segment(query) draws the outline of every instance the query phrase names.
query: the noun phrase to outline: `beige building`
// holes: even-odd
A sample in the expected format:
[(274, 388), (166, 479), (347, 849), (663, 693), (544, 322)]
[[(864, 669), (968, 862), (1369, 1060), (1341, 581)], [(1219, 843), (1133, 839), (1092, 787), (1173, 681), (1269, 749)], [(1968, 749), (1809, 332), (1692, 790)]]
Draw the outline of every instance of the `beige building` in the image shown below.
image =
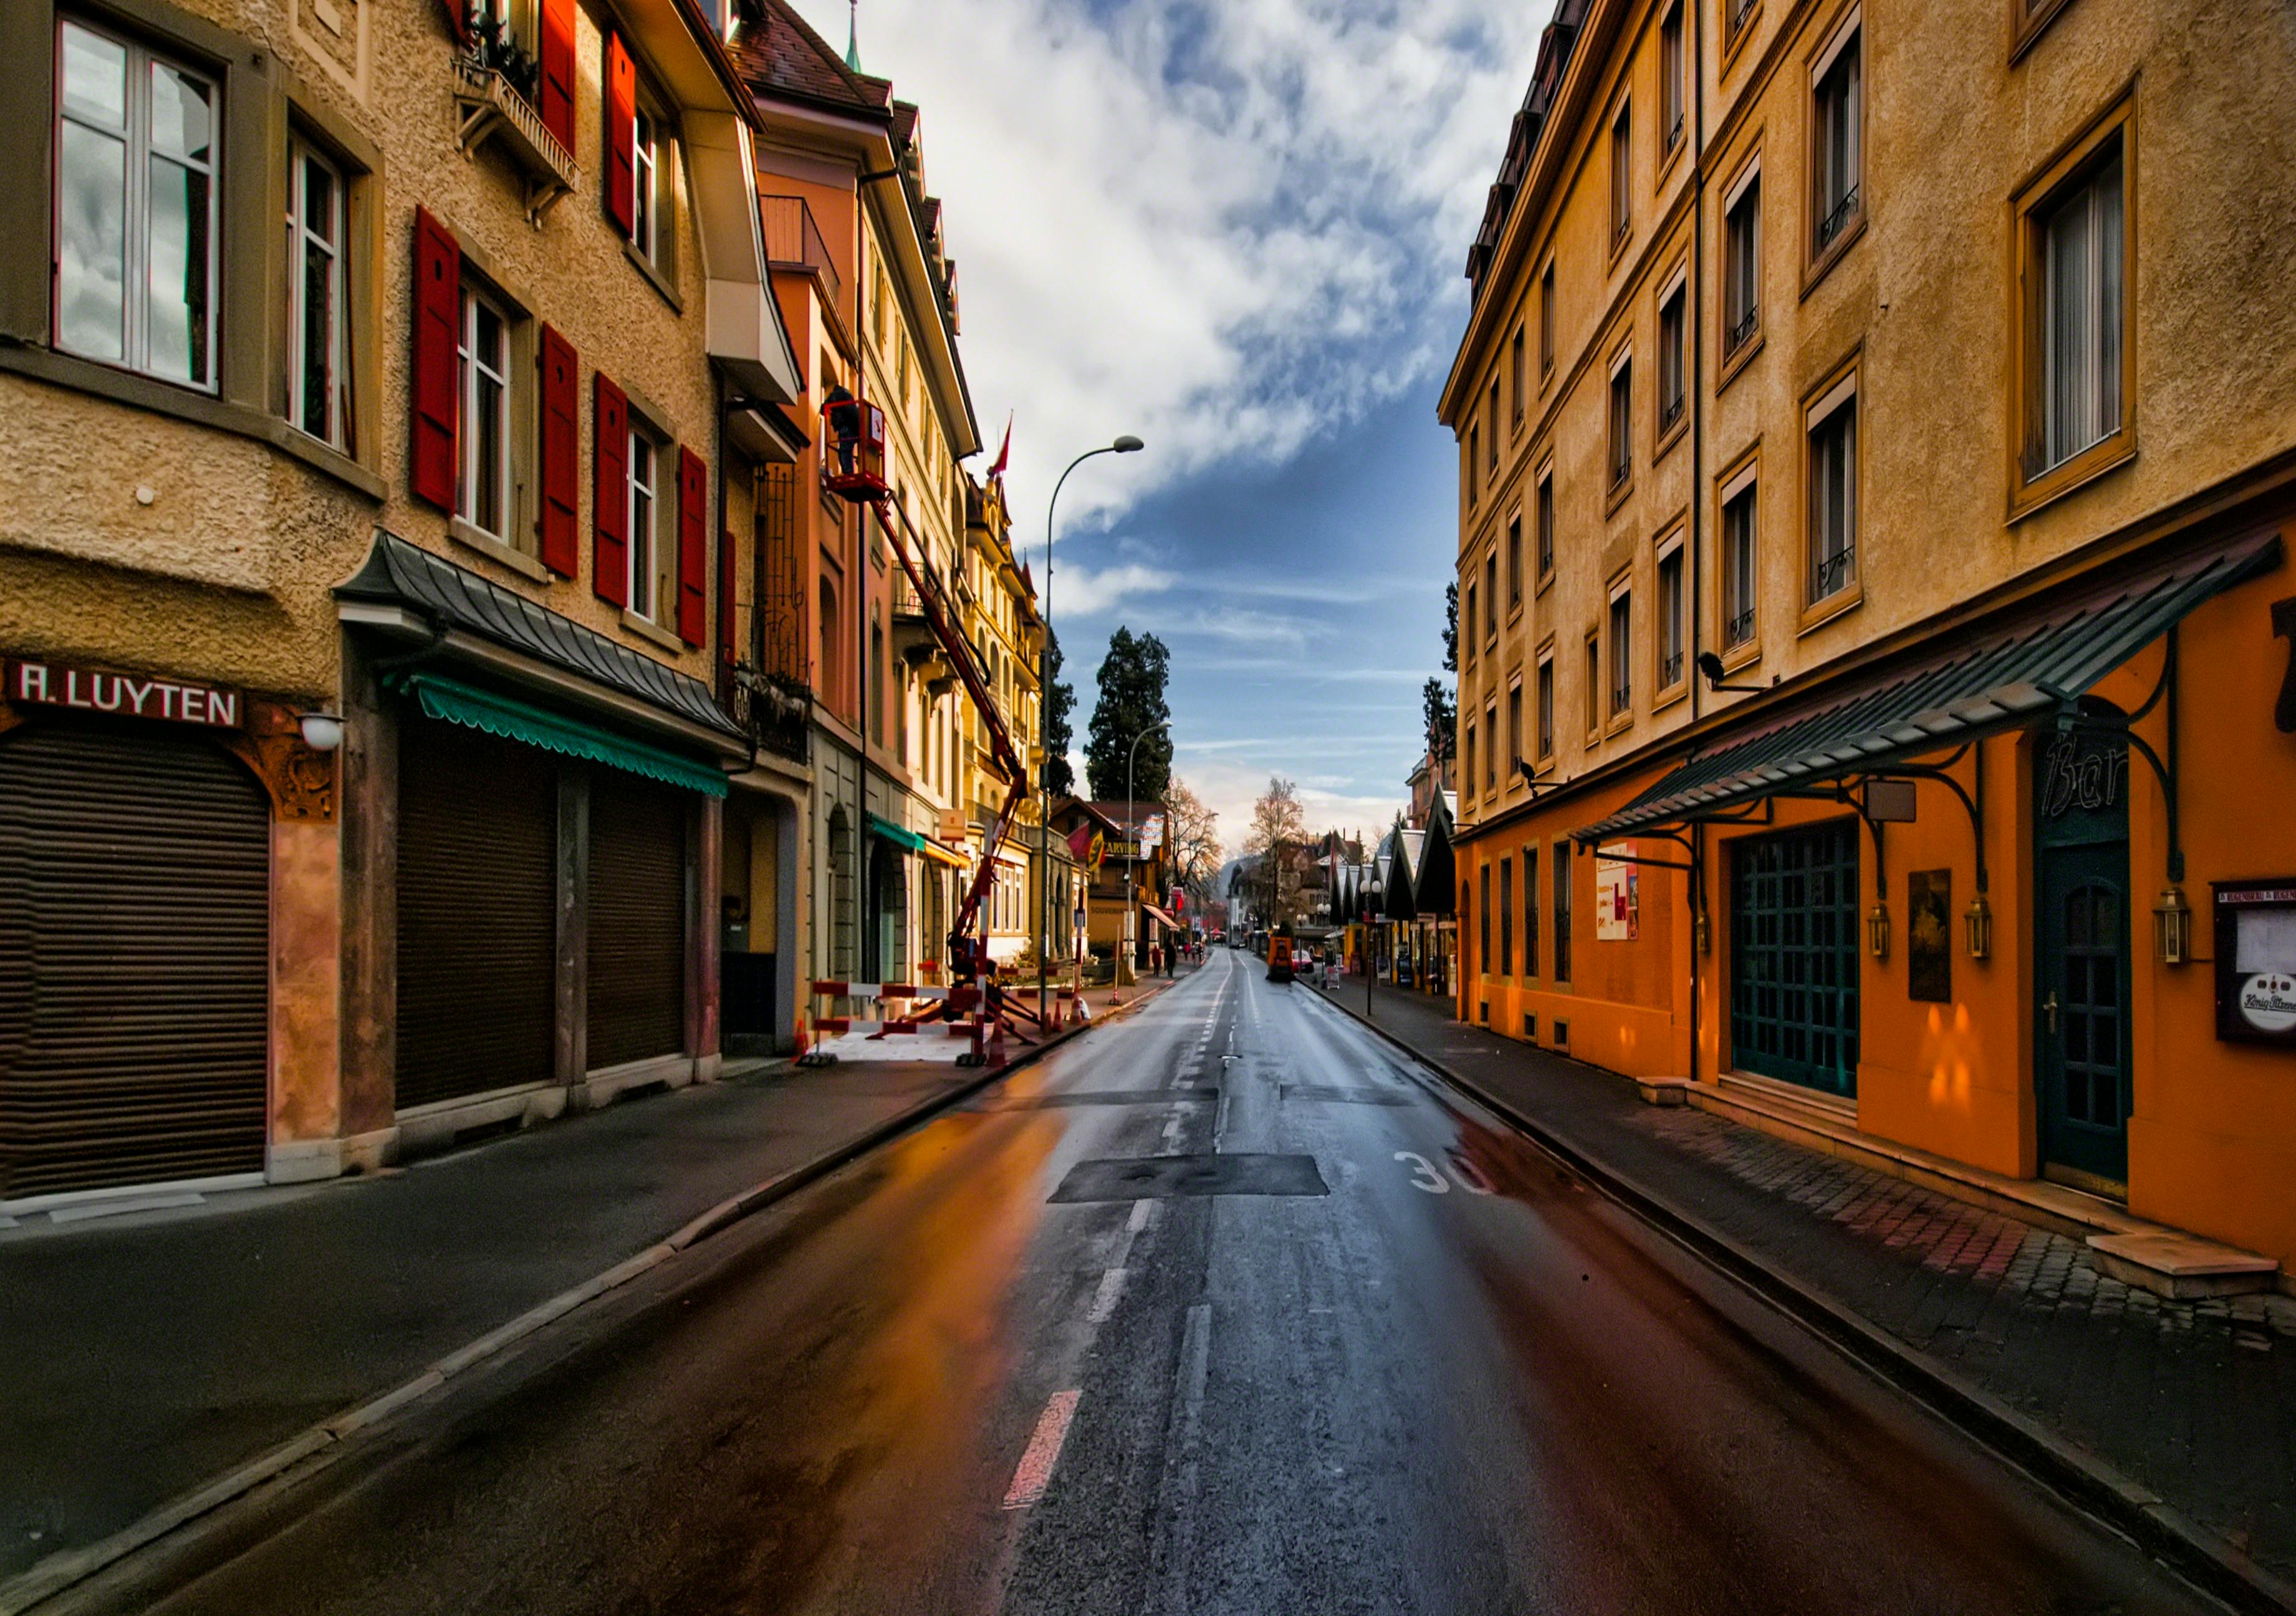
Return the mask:
[(531, 0), (467, 23), (447, 6), (362, 0), (28, 0), (0, 17), (12, 71), (0, 117), (25, 180), (0, 201), (0, 648), (9, 658), (0, 721), (0, 1200), (162, 1179), (322, 1177), (457, 1133), (713, 1073), (718, 1057), (719, 918), (709, 898), (729, 772), (750, 767), (755, 737), (718, 701), (740, 648), (725, 587), (744, 563), (718, 536), (752, 530), (756, 489), (799, 446), (779, 410), (802, 384), (767, 290), (752, 160), (754, 116), (715, 22), (671, 0)]
[(2285, 1181), (2296, 1148), (2275, 980), (2287, 844), (2257, 805), (2296, 783), (2296, 698), (2280, 693), (2295, 588), (2283, 547), (2296, 447), (2292, 136), (2259, 113), (2296, 87), (2285, 8), (2018, 0), (1562, 0), (1468, 263), (1474, 308), (1440, 406), (1460, 445), (1462, 1015), (1637, 1076), (1689, 1078), (1697, 1102), (2079, 1213), (2085, 1194), (2289, 1261), (2296, 1253), (2296, 1204), (2251, 1186)]

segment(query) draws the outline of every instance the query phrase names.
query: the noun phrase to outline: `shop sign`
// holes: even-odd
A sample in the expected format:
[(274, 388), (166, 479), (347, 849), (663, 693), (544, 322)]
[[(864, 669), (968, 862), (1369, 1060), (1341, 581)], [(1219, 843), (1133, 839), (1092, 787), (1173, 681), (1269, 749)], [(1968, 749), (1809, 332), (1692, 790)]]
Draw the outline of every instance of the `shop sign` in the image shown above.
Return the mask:
[(2296, 875), (2267, 881), (2214, 884), (2216, 978), (2218, 1033), (2220, 1039), (2296, 1046)]
[(8, 703), (62, 708), (220, 728), (242, 727), (244, 708), (242, 693), (229, 687), (184, 681), (145, 677), (47, 660), (12, 658), (5, 662), (4, 692)]
[(2040, 809), (2044, 817), (2054, 821), (2075, 810), (2094, 813), (2114, 808), (2121, 802), (2128, 759), (2127, 748), (2086, 743), (2083, 736), (2068, 735), (2059, 738), (2044, 756)]
[(1595, 869), (1596, 926), (1597, 941), (1634, 940), (1638, 938), (1639, 905), (1638, 872), (1636, 866), (1619, 860), (1597, 857)]

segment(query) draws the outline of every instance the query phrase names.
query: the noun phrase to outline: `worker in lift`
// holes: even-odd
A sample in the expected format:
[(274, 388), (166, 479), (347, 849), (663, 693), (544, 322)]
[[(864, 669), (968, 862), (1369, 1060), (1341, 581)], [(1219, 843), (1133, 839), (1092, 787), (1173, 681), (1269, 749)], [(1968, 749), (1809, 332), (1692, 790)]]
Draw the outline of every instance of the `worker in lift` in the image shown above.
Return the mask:
[(823, 406), (824, 417), (835, 436), (840, 474), (850, 478), (856, 472), (856, 454), (861, 433), (861, 413), (858, 407), (839, 408), (840, 405), (856, 407), (857, 402), (850, 392), (840, 385), (833, 385), (825, 395)]

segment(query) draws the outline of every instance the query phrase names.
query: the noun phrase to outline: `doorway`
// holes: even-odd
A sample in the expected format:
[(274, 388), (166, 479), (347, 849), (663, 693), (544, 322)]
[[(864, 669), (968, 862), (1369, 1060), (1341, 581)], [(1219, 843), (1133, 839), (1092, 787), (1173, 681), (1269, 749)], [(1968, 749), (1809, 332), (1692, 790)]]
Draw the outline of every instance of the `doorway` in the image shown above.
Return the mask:
[(2127, 1123), (2131, 1100), (2131, 1033), (2128, 1018), (2130, 892), (2127, 795), (2128, 749), (2105, 735), (2073, 734), (2048, 739), (2036, 752), (2035, 1058), (2041, 1175), (2092, 1192), (2123, 1197), (2127, 1180)]

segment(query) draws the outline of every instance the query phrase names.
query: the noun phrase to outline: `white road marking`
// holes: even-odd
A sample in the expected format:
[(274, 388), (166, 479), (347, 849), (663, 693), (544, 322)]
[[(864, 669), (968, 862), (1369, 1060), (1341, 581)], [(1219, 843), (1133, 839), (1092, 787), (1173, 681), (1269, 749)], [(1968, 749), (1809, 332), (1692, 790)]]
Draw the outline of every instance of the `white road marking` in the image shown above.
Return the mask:
[(1127, 1226), (1128, 1231), (1136, 1235), (1151, 1226), (1155, 1218), (1158, 1202), (1148, 1199), (1141, 1199), (1134, 1203)]
[(1166, 1469), (1160, 1492), (1157, 1518), (1166, 1525), (1160, 1542), (1152, 1546), (1152, 1564), (1157, 1568), (1158, 1595), (1150, 1607), (1173, 1616), (1186, 1616), (1188, 1572), (1190, 1568), (1202, 1411), (1209, 1372), (1210, 1304), (1203, 1301), (1190, 1308), (1185, 1333), (1165, 1451)]
[(1448, 1193), (1450, 1184), (1425, 1157), (1412, 1152), (1400, 1151), (1394, 1153), (1394, 1161), (1413, 1164), (1412, 1185), (1425, 1193), (1437, 1194)]
[(1119, 1300), (1128, 1270), (1122, 1267), (1112, 1267), (1103, 1274), (1087, 1316), (1088, 1322), (1095, 1325), (1104, 1324), (1112, 1314)]
[(1080, 1394), (1077, 1389), (1054, 1393), (1043, 1411), (1015, 1472), (1003, 1505), (1007, 1511), (1028, 1507), (1038, 1503), (1047, 1489), (1074, 1415)]

